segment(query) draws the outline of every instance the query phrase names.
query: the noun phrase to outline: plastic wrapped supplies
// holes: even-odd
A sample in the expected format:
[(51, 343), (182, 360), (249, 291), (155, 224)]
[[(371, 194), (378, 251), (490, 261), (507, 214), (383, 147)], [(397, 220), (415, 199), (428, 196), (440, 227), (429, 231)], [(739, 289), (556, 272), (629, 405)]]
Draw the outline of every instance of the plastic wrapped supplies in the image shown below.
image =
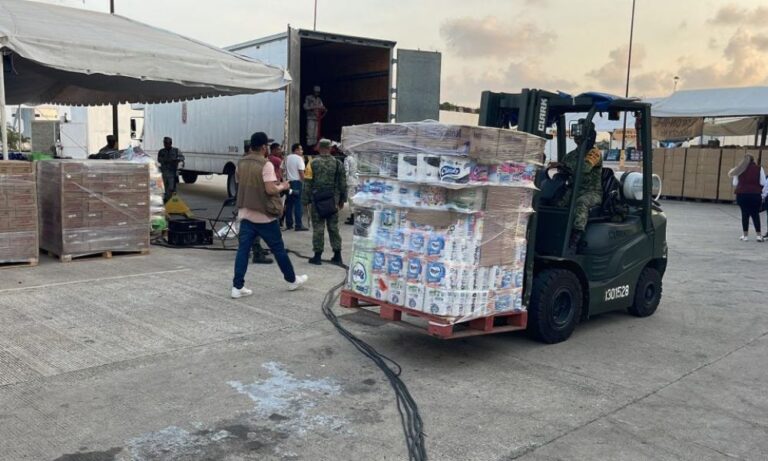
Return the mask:
[(534, 180), (543, 160), (544, 139), (512, 130), (447, 125), (431, 122), (400, 124), (376, 124), (345, 127), (341, 135), (345, 151), (358, 161), (359, 186), (353, 191), (356, 219), (353, 250), (347, 284), (348, 289), (377, 300), (442, 317), (451, 324), (504, 312), (525, 310), (522, 294), (527, 245), (526, 234), (532, 207)]
[(154, 159), (143, 151), (142, 147), (130, 147), (123, 151), (121, 159), (135, 163), (144, 163), (149, 165), (150, 213), (150, 225), (153, 232), (161, 232), (167, 228), (166, 212), (163, 201), (164, 193), (164, 184), (162, 179), (162, 175)]

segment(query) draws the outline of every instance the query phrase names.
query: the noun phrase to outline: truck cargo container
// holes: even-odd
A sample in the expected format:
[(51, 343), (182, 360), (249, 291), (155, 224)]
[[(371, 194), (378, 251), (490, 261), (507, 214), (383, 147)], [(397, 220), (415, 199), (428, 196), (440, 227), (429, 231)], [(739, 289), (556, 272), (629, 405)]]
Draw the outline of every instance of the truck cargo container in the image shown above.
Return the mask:
[(238, 159), (243, 155), (244, 142), (254, 131), (263, 131), (287, 147), (294, 143), (306, 141), (306, 117), (301, 105), (316, 85), (322, 87), (321, 98), (328, 111), (322, 122), (322, 136), (339, 141), (342, 126), (376, 122), (438, 120), (439, 114), (441, 53), (396, 49), (396, 42), (299, 29), (289, 28), (286, 32), (228, 47), (229, 51), (288, 69), (293, 81), (286, 89), (268, 93), (214, 98), (178, 103), (145, 105), (144, 147), (153, 153), (161, 148), (163, 136), (170, 136), (187, 158), (180, 175), (185, 182), (194, 183), (200, 174), (226, 174), (229, 195), (234, 194), (236, 187), (234, 173)]

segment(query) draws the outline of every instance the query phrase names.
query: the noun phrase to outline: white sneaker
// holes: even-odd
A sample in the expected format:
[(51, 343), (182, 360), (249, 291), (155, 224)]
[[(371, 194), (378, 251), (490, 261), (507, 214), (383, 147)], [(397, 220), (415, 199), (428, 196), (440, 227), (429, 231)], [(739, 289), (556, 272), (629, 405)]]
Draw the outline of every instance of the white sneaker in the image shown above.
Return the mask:
[(253, 291), (244, 287), (245, 288), (238, 289), (233, 287), (231, 293), (231, 298), (234, 299), (239, 299), (243, 297), (251, 296), (253, 293)]
[(741, 241), (745, 241), (745, 242), (749, 240), (748, 236), (743, 236), (743, 234), (740, 238)]
[(763, 236), (759, 235), (756, 237), (756, 241), (759, 242), (763, 242), (764, 240)]
[(288, 290), (290, 291), (294, 291), (301, 287), (308, 279), (308, 275), (297, 275), (296, 278), (295, 282), (289, 284)]

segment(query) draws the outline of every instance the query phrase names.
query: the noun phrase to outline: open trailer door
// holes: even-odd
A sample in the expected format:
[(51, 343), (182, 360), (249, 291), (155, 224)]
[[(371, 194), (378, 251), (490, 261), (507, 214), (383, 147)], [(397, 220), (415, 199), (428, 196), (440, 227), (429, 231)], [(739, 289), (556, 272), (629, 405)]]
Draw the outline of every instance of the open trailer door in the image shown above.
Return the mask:
[(297, 142), (301, 142), (300, 137), (300, 120), (302, 107), (301, 94), (301, 40), (298, 29), (293, 29), (289, 25), (287, 34), (288, 58), (287, 67), (293, 81), (286, 90), (286, 109), (285, 144), (286, 148)]
[(439, 120), (440, 91), (441, 57), (440, 52), (433, 52), (398, 49), (397, 54), (396, 103), (395, 122), (409, 122), (420, 121), (428, 119)]

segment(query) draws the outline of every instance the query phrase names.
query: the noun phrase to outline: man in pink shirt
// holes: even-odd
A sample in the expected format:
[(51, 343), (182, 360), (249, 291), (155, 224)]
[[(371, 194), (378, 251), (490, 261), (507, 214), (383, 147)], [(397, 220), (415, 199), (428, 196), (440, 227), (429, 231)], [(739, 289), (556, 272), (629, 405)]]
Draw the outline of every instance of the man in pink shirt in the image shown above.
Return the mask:
[(278, 181), (274, 165), (267, 158), (267, 147), (270, 140), (264, 132), (256, 132), (251, 137), (249, 152), (239, 161), (237, 171), (238, 187), (237, 198), (238, 216), (240, 220), (239, 243), (235, 264), (235, 271), (231, 296), (234, 299), (252, 295), (252, 290), (244, 287), (244, 278), (247, 270), (250, 251), (257, 237), (262, 238), (275, 257), (290, 291), (296, 290), (309, 279), (306, 275), (296, 275), (294, 269), (285, 249), (278, 220), (283, 210), (281, 192), (290, 189), (289, 183)]

